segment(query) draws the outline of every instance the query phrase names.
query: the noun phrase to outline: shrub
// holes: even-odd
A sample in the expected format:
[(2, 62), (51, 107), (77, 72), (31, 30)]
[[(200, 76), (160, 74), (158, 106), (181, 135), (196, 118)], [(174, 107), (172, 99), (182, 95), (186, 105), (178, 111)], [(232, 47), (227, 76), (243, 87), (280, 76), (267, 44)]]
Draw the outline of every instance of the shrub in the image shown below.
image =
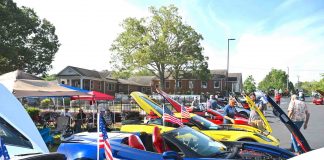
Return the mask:
[(44, 99), (41, 101), (41, 106), (45, 108), (49, 107), (49, 106), (51, 102), (52, 101), (48, 98)]
[(33, 107), (29, 107), (29, 106), (26, 108), (27, 112), (32, 119), (32, 120), (37, 121), (38, 121), (39, 113), (40, 113), (40, 109)]

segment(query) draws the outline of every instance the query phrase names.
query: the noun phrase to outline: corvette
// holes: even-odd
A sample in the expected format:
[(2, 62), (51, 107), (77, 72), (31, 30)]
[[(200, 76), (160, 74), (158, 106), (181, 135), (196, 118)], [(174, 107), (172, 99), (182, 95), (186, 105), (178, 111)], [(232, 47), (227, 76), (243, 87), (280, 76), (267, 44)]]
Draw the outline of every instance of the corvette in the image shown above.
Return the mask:
[[(200, 131), (215, 140), (222, 141), (248, 141), (257, 142), (265, 144), (270, 144), (275, 146), (279, 146), (279, 141), (274, 137), (270, 135), (267, 135), (263, 132), (257, 129), (250, 126), (242, 125), (217, 125), (198, 115), (190, 114), (190, 119), (182, 119), (185, 124), (195, 129)], [(158, 117), (162, 116), (163, 112), (162, 108), (152, 100), (146, 95), (140, 92), (132, 92), (131, 95), (137, 104), (147, 113), (154, 112)], [(121, 127), (121, 131), (128, 132), (141, 132), (152, 133), (152, 125), (140, 124), (131, 124), (129, 125), (124, 125)], [(154, 124), (160, 127), (163, 125), (162, 121), (156, 121), (155, 119)], [(175, 117), (181, 117), (181, 113), (175, 113)], [(175, 129), (173, 126), (167, 129)]]
[[(200, 111), (192, 112), (203, 117), (216, 124), (223, 124), (223, 118), (224, 120), (223, 113), (224, 111), (222, 106), (218, 105), (218, 110), (208, 109), (205, 111)], [(181, 112), (181, 106), (178, 102), (174, 100), (166, 93), (159, 89), (156, 89), (157, 92), (166, 99), (177, 112)], [(241, 111), (242, 112), (236, 112), (243, 114), (243, 116), (241, 115), (236, 114), (234, 120), (234, 124), (249, 125), (248, 122), (248, 120), (246, 116), (249, 115), (249, 111), (245, 112)]]
[[(225, 142), (223, 143), (213, 140), (209, 137), (187, 126), (177, 128), (161, 133), (160, 130), (164, 130), (165, 128), (152, 125), (151, 135), (144, 132), (126, 133), (108, 133), (109, 141), (111, 146), (113, 157), (117, 159), (140, 160), (148, 159), (161, 160), (165, 159), (184, 160), (197, 160), (202, 159), (206, 160), (221, 159), (271, 159), (287, 159), (295, 156), (294, 154), (284, 149), (282, 149), (269, 145), (251, 142)], [(63, 141), (57, 151), (66, 155), (68, 159), (74, 160), (78, 159), (82, 159), (86, 160), (91, 159), (97, 159), (97, 141), (98, 133), (91, 133), (85, 132), (83, 133), (75, 134), (67, 141)], [(99, 159), (104, 159), (104, 152), (101, 148), (98, 155)]]

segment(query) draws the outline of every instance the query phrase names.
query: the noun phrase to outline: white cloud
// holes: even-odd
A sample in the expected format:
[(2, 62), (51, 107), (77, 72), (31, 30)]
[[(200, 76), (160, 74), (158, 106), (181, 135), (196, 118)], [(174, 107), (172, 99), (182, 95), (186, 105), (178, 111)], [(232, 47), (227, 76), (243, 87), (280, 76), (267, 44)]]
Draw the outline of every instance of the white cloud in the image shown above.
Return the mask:
[(107, 69), (111, 69), (109, 65), (110, 52), (109, 49), (111, 44), (121, 30), (120, 25), (125, 18), (130, 17), (144, 17), (149, 11), (139, 9), (131, 5), (125, 1), (113, 1), (99, 0), (91, 1), (69, 0), (49, 0), (47, 1), (31, 0), (26, 1), (22, 0), (16, 0), (18, 7), (23, 5), (34, 9), (39, 17), (48, 19), (56, 28), (56, 34), (58, 35), (60, 43), (62, 44), (59, 50), (56, 54), (53, 64), (53, 69), (49, 73), (57, 73), (65, 67), (69, 65), (75, 66), (83, 68), (100, 70)]

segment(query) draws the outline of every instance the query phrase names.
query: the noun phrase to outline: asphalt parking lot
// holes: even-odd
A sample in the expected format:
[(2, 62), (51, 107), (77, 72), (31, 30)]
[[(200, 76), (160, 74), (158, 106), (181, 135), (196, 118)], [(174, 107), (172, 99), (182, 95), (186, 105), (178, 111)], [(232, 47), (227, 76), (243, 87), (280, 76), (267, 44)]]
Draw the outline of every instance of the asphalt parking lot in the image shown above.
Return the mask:
[[(312, 104), (312, 98), (306, 98), (306, 103), (310, 112), (310, 119), (308, 125), (308, 127), (305, 131), (302, 126), (301, 130), (304, 136), (308, 142), (312, 149), (316, 149), (324, 147), (324, 136), (323, 138), (324, 130), (324, 116), (323, 118), (324, 112), (324, 105), (316, 105)], [(272, 135), (279, 139), (280, 141), (280, 147), (286, 148), (290, 148), (290, 133), (286, 127), (284, 125), (278, 118), (273, 115), (272, 111), (273, 110), (268, 108), (265, 115), (269, 122), (271, 126), (273, 131)], [(290, 99), (286, 98), (282, 98), (281, 108), (287, 113), (287, 110)]]

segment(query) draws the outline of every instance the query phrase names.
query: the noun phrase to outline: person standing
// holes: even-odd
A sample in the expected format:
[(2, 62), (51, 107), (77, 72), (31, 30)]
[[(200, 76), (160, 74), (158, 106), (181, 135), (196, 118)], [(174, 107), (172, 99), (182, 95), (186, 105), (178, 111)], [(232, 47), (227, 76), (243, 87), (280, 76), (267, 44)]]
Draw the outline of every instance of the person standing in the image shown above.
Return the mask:
[[(309, 119), (310, 115), (308, 108), (305, 102), (297, 99), (297, 94), (296, 96), (295, 94), (291, 96), (291, 100), (288, 107), (288, 116), (293, 122), (298, 129), (300, 129), (304, 124), (304, 129), (307, 129)], [(291, 148), (296, 152), (298, 152), (300, 150), (296, 141), (294, 137), (291, 134), (291, 141), (292, 139)]]
[(194, 97), (194, 99), (191, 104), (191, 107), (189, 107), (193, 110), (197, 109), (198, 107), (199, 109), (199, 102), (197, 97)]
[(75, 124), (75, 132), (78, 133), (82, 131), (82, 125), (85, 121), (86, 119), (86, 115), (80, 107), (79, 112), (76, 117)]
[(281, 98), (281, 94), (280, 93), (276, 93), (275, 96), (275, 100), (278, 105), (280, 105)]
[[(248, 122), (250, 125), (261, 130), (264, 130), (263, 122), (260, 116), (257, 111), (251, 108), (250, 114)], [(255, 102), (256, 107), (261, 111), (262, 114), (264, 110), (264, 108), (265, 108), (262, 100), (256, 98), (256, 96), (254, 92), (251, 92), (249, 96), (250, 96), (251, 100)]]
[(235, 112), (236, 111), (235, 108), (235, 101), (232, 99), (230, 99), (228, 105), (226, 105), (224, 109), (224, 112), (223, 117), (224, 115), (223, 123), (226, 124), (234, 124), (234, 120)]

